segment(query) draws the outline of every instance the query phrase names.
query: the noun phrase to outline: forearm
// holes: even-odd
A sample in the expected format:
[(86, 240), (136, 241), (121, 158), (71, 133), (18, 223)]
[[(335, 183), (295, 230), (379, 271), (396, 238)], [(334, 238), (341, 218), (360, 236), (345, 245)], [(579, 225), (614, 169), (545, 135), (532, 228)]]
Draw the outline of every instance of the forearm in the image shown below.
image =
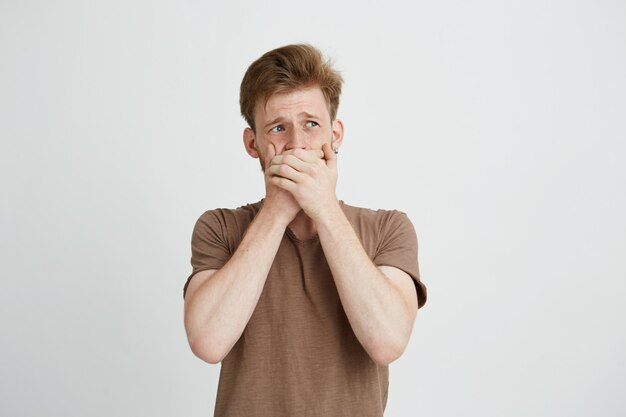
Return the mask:
[(413, 326), (414, 316), (398, 288), (375, 266), (366, 253), (356, 233), (338, 205), (316, 221), (317, 230), (327, 261), (332, 272), (343, 307), (356, 336), (370, 356), (377, 362), (385, 364), (394, 360), (404, 351)]
[(190, 344), (194, 353), (210, 363), (217, 363), (225, 356), (240, 337), (254, 310), (262, 292), (269, 271), (285, 231), (286, 224), (278, 220), (268, 211), (261, 209), (249, 227), (240, 244), (229, 261), (199, 286), (185, 305), (185, 326)]
[(390, 278), (383, 274), (373, 263), (365, 252), (360, 241), (336, 200), (335, 192), (337, 173), (336, 156), (327, 142), (322, 147), (324, 159), (296, 149), (291, 155), (274, 157), (268, 170), (273, 184), (291, 193), (302, 209), (313, 220), (344, 309), (356, 336), (372, 359), (381, 364), (389, 363), (401, 355), (409, 339), (415, 315), (409, 301), (408, 274), (393, 268)]

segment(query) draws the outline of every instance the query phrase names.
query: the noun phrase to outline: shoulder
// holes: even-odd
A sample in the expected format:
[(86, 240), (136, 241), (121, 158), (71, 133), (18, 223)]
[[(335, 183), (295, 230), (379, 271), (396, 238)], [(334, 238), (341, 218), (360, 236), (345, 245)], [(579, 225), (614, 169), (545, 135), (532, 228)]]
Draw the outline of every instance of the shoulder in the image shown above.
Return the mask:
[(394, 209), (372, 209), (353, 206), (343, 203), (342, 208), (346, 217), (351, 224), (355, 232), (359, 238), (364, 248), (370, 257), (374, 258), (378, 256), (391, 248), (404, 248), (411, 251), (417, 247), (417, 237), (412, 223), (406, 214), (402, 211)]
[(226, 226), (230, 224), (240, 224), (249, 223), (253, 220), (260, 208), (262, 203), (260, 200), (259, 202), (247, 204), (236, 208), (216, 208), (207, 210), (201, 214), (196, 223), (218, 223)]
[(199, 216), (194, 227), (194, 235), (202, 235), (207, 234), (224, 236), (231, 236), (236, 242), (242, 236), (260, 209), (262, 202), (248, 204), (235, 208), (218, 208), (207, 210)]
[(343, 202), (342, 208), (347, 218), (356, 230), (378, 231), (380, 233), (390, 229), (395, 229), (399, 227), (412, 227), (412, 223), (405, 212), (394, 209), (375, 209), (353, 206)]

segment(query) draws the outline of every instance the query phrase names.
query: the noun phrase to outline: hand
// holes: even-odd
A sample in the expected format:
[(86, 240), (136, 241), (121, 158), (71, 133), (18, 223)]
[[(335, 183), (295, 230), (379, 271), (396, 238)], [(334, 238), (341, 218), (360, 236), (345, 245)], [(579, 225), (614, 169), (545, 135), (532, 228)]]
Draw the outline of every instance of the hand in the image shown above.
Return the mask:
[(265, 156), (264, 162), (265, 170), (265, 175), (266, 195), (264, 200), (263, 207), (275, 214), (275, 216), (283, 221), (286, 227), (296, 216), (300, 212), (301, 208), (293, 196), (287, 191), (277, 186), (272, 182), (269, 168), (271, 164), (272, 159), (276, 157), (276, 151), (274, 145), (269, 142)]
[(318, 219), (337, 205), (336, 193), (337, 171), (337, 158), (328, 143), (323, 145), (322, 150), (308, 151), (301, 149), (296, 149), (271, 158), (267, 170), (270, 182), (281, 189), (289, 192), (308, 216), (314, 220)]

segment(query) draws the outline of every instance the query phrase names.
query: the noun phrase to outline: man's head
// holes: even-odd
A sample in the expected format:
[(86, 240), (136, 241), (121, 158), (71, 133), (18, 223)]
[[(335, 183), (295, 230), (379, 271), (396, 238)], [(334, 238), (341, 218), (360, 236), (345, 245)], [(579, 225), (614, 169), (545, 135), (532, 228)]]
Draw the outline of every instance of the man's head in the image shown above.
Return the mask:
[(272, 95), (285, 93), (316, 85), (320, 88), (325, 98), (331, 121), (336, 119), (343, 79), (340, 74), (332, 68), (331, 63), (324, 59), (319, 50), (307, 44), (290, 45), (275, 49), (266, 53), (250, 65), (243, 78), (240, 90), (240, 107), (242, 115), (250, 127), (256, 131), (255, 116), (255, 107), (260, 100), (264, 105)]
[(325, 142), (337, 149), (341, 143), (343, 136), (343, 123), (336, 116), (342, 84), (342, 78), (322, 56), (315, 47), (300, 44), (282, 47), (268, 52), (250, 65), (242, 81), (240, 93), (240, 104), (242, 114), (250, 126), (244, 130), (244, 144), (248, 153), (255, 158), (259, 158), (263, 169), (266, 149), (271, 143), (277, 155), (297, 148), (312, 150), (320, 150)]

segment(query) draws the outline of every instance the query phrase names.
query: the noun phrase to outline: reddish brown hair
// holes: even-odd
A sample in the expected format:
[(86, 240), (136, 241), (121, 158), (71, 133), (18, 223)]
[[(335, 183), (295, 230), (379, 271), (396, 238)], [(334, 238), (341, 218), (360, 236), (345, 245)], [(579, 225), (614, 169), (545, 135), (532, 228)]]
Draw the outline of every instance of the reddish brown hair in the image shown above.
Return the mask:
[(316, 48), (307, 44), (296, 44), (278, 48), (264, 54), (250, 65), (243, 78), (240, 89), (240, 107), (242, 115), (250, 127), (254, 130), (254, 110), (258, 100), (262, 99), (266, 103), (272, 95), (291, 91), (315, 85), (319, 86), (325, 98), (332, 122), (336, 117), (343, 80), (339, 72), (332, 68), (332, 62), (324, 59), (320, 51)]

